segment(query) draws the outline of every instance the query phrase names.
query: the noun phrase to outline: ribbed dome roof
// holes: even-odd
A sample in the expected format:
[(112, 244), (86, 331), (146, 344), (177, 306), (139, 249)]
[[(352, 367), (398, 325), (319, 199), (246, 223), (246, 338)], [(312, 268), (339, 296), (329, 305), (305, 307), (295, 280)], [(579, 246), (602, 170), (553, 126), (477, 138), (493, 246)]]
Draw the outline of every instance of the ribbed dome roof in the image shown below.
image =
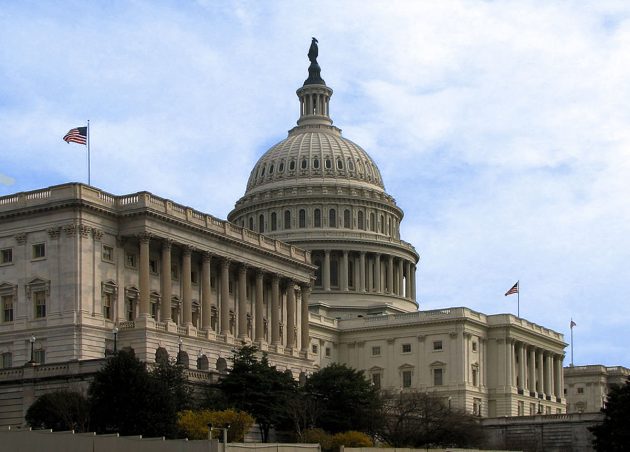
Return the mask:
[(303, 182), (308, 184), (329, 182), (336, 183), (343, 181), (354, 182), (358, 185), (385, 191), (380, 172), (373, 160), (362, 148), (350, 140), (343, 138), (337, 129), (331, 126), (318, 126), (320, 127), (299, 126), (292, 130), (287, 138), (270, 148), (259, 160), (251, 172), (247, 187), (247, 193), (258, 187), (281, 182), (285, 186), (288, 181), (294, 180), (299, 185)]

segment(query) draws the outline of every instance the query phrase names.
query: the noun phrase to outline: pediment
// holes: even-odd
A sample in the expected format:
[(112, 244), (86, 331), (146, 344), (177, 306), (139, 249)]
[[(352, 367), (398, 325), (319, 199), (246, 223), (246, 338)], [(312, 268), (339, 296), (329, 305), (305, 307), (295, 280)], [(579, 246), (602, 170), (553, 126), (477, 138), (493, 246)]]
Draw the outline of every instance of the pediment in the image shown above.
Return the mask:
[(436, 360), (429, 365), (432, 367), (441, 367), (446, 365), (446, 363), (438, 360)]

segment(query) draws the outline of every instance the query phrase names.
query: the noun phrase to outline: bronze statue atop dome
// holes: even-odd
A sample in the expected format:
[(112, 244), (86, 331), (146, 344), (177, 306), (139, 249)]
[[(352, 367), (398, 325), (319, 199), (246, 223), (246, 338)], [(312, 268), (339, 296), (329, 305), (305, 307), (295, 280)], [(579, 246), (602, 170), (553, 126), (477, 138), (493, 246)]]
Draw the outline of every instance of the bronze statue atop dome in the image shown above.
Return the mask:
[(308, 69), (309, 73), (309, 77), (304, 83), (304, 85), (325, 85), (325, 81), (321, 77), (320, 73), (321, 69), (317, 62), (318, 52), (318, 41), (314, 36), (313, 38), (307, 55), (311, 63)]
[(318, 50), (318, 44), (317, 46), (318, 40), (314, 37), (313, 36), (312, 40), (308, 53), (308, 57), (311, 63), (313, 63), (317, 64)]

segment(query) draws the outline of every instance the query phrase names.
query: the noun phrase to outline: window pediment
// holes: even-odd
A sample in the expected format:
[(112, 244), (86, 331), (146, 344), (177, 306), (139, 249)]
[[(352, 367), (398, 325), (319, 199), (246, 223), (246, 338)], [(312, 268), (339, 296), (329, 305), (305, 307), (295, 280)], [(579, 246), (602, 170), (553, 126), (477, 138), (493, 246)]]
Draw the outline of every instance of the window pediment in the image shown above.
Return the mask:
[(398, 367), (400, 371), (401, 370), (409, 370), (414, 369), (415, 366), (411, 365), (412, 364), (405, 363)]
[(44, 291), (48, 298), (50, 291), (50, 281), (37, 277), (27, 283), (25, 288), (26, 290), (26, 296), (30, 299), (33, 292)]
[(429, 365), (432, 367), (442, 367), (446, 365), (447, 364), (441, 361), (436, 360)]
[(16, 296), (17, 294), (17, 288), (18, 286), (7, 282), (3, 282), (5, 283), (0, 284), (0, 295), (12, 295)]

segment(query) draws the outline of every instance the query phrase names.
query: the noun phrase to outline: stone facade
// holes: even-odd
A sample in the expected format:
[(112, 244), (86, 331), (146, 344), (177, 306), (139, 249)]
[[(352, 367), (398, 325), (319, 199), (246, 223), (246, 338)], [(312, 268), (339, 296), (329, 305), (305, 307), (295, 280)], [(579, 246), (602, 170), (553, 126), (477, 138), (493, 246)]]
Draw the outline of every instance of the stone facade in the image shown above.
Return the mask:
[(385, 187), (378, 167), (363, 149), (343, 137), (329, 116), (332, 91), (319, 76), (312, 76), (298, 91), (300, 117), (288, 137), (267, 151), (253, 169), (245, 193), (225, 221), (147, 192), (118, 196), (81, 184), (67, 184), (0, 198), (0, 352), (3, 358), (0, 379), (5, 389), (20, 384), (11, 368), (38, 363), (63, 363), (100, 358), (116, 348), (131, 347), (145, 362), (154, 362), (157, 356), (174, 356), (181, 352), (190, 368), (202, 371), (224, 369), (234, 347), (252, 343), (268, 353), (272, 363), (298, 377), (337, 361), (365, 371), (375, 385), (391, 391), (438, 391), (450, 405), (483, 416), (507, 416), (565, 412), (562, 369), (565, 345), (563, 335), (510, 314), (486, 315), (461, 307), (421, 312), (416, 301), (416, 268), (420, 258), (414, 247), (399, 237), (403, 213)]
[(630, 369), (620, 366), (587, 365), (585, 366), (571, 366), (564, 368), (565, 382), (564, 389), (566, 400), (568, 413), (598, 412), (604, 405), (611, 387), (615, 385), (622, 386), (630, 376)]

